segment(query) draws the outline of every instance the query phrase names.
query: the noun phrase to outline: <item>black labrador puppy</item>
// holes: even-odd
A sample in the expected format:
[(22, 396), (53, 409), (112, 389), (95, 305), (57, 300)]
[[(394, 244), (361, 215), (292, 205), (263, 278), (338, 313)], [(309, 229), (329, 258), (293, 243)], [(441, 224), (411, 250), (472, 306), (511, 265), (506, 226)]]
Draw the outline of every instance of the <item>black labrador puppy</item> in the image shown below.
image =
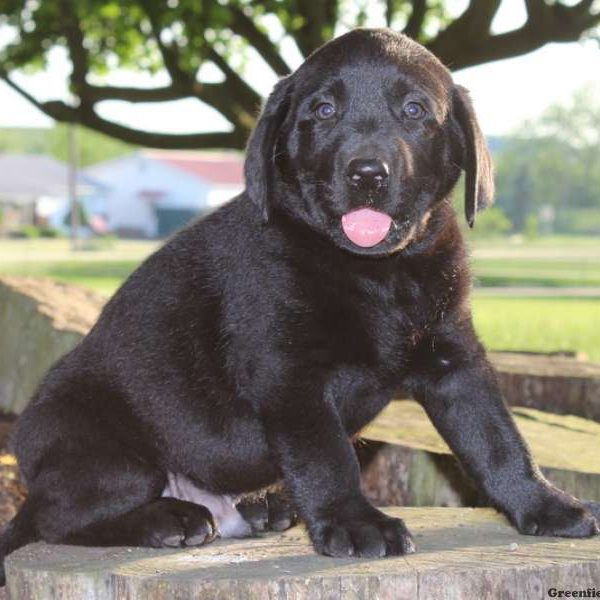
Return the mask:
[(475, 482), (522, 533), (579, 537), (598, 534), (599, 507), (579, 501), (550, 485), (538, 470), (501, 397), (494, 373), (473, 329), (468, 298), (470, 279), (465, 249), (449, 197), (463, 169), (466, 174), (466, 219), (472, 225), (477, 210), (492, 202), (493, 188), (490, 158), (466, 91), (454, 83), (445, 67), (420, 45), (392, 31), (360, 29), (327, 43), (273, 90), (248, 145), (245, 192), (212, 215), (186, 228), (145, 261), (109, 302), (91, 333), (50, 371), (18, 423), (15, 449), (30, 495), (0, 541), (3, 556), (31, 540), (88, 545), (178, 546), (203, 544), (217, 534), (243, 535), (249, 528), (232, 504), (235, 496), (282, 480), (319, 553), (335, 556), (381, 557), (415, 551), (404, 521), (388, 517), (368, 503), (359, 491), (359, 469), (350, 439), (400, 392), (416, 397)]

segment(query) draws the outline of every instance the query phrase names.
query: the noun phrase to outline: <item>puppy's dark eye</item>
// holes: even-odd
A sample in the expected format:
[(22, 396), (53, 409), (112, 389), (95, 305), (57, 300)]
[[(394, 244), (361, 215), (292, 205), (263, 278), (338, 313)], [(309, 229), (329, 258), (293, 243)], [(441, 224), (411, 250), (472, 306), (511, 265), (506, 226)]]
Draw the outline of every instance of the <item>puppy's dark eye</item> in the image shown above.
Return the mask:
[(412, 119), (419, 119), (424, 116), (426, 111), (422, 105), (416, 102), (409, 102), (404, 106), (403, 110), (406, 116)]
[(335, 106), (330, 103), (325, 102), (319, 104), (315, 109), (315, 113), (317, 117), (321, 120), (326, 120), (331, 118), (335, 116), (336, 112)]

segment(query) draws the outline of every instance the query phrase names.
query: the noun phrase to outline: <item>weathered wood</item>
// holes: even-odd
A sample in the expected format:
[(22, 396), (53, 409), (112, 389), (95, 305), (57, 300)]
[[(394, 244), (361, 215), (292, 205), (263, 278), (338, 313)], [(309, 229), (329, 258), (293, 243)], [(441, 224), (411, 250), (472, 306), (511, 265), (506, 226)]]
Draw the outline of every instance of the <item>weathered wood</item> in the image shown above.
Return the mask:
[[(430, 422), (421, 406), (411, 401), (392, 402), (361, 434), (367, 443), (358, 446), (363, 465), (362, 486), (367, 496), (376, 503), (384, 505), (443, 506), (479, 505), (486, 503), (463, 473), (447, 446)], [(600, 501), (600, 423), (573, 416), (555, 415), (532, 409), (515, 406), (512, 410), (519, 428), (528, 442), (535, 458), (545, 475), (555, 484), (578, 497)]]
[(376, 560), (327, 558), (314, 554), (302, 527), (256, 539), (220, 541), (203, 548), (174, 550), (83, 548), (34, 544), (12, 554), (6, 562), (9, 596), (12, 600), (68, 600), (251, 599), (390, 599), (431, 600), (458, 599), (467, 600), (545, 598), (549, 588), (580, 589), (597, 586), (600, 581), (600, 537), (584, 540), (575, 540), (521, 536), (491, 509), (394, 508), (385, 511), (403, 518), (415, 536), (419, 552), (409, 556)]
[(30, 399), (41, 378), (51, 365), (74, 346), (93, 325), (105, 300), (100, 296), (75, 286), (54, 282), (50, 280), (25, 277), (1, 277), (0, 285), (0, 407), (3, 411), (20, 413)]
[(600, 364), (588, 362), (570, 357), (528, 354), (524, 353), (490, 353), (490, 358), (497, 370), (500, 387), (508, 403), (512, 405), (529, 407), (559, 414), (571, 414), (600, 421)]

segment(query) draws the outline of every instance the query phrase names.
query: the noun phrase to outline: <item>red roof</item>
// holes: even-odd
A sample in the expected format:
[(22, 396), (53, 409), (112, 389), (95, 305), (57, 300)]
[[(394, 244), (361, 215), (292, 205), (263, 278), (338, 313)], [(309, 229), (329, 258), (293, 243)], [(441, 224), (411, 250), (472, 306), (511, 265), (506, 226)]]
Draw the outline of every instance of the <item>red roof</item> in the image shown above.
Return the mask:
[(168, 151), (151, 150), (143, 152), (145, 156), (153, 160), (157, 160), (180, 169), (201, 179), (215, 184), (228, 185), (243, 185), (243, 156), (233, 153), (220, 153), (177, 151)]

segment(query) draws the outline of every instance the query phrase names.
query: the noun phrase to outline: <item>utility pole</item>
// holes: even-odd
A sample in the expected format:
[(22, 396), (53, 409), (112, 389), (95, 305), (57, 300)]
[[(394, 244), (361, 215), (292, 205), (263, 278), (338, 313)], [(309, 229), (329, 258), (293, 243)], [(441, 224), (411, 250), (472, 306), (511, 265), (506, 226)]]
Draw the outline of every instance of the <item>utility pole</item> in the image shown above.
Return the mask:
[(77, 185), (78, 163), (76, 132), (74, 123), (67, 125), (69, 163), (68, 170), (68, 188), (70, 212), (70, 227), (71, 251), (79, 250), (79, 233), (80, 221), (79, 206), (77, 194)]

